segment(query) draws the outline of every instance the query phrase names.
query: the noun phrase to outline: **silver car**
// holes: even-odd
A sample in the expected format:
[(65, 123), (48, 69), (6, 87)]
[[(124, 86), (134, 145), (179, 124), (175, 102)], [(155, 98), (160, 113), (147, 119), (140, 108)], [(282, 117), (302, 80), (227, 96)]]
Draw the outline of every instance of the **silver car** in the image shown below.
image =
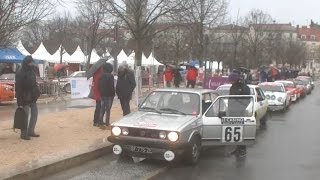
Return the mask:
[(112, 134), (107, 139), (114, 144), (113, 149), (114, 154), (134, 157), (153, 158), (171, 161), (180, 156), (184, 157), (189, 164), (196, 164), (199, 158), (201, 147), (206, 146), (237, 145), (249, 145), (255, 141), (256, 129), (256, 120), (254, 114), (254, 96), (219, 96), (214, 90), (194, 89), (161, 89), (151, 92), (139, 106), (139, 110), (124, 117), (120, 120), (112, 124)]

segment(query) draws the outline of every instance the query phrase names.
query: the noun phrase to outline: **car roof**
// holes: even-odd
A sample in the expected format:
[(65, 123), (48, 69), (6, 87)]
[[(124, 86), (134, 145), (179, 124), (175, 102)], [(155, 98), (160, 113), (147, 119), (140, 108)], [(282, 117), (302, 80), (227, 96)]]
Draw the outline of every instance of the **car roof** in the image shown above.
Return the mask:
[(282, 86), (284, 85), (278, 82), (264, 82), (259, 84), (260, 85), (267, 85), (274, 86), (279, 85), (277, 86)]
[(295, 83), (293, 81), (287, 80), (278, 80), (274, 82), (283, 83)]
[[(230, 87), (233, 85), (231, 84), (225, 84), (220, 86), (217, 88), (222, 87)], [(246, 84), (251, 88), (255, 88), (260, 86), (250, 84)]]
[(153, 91), (160, 91), (175, 92), (191, 93), (203, 94), (206, 93), (217, 93), (218, 95), (218, 92), (214, 90), (209, 89), (193, 88), (194, 89), (186, 88), (160, 88)]

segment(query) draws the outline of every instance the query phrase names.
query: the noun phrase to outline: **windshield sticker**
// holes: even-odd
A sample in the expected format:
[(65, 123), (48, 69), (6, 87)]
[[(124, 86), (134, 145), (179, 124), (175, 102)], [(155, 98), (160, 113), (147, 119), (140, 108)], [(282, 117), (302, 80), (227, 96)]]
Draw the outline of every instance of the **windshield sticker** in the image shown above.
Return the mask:
[(232, 125), (235, 124), (244, 124), (244, 118), (222, 118), (221, 123), (224, 124)]

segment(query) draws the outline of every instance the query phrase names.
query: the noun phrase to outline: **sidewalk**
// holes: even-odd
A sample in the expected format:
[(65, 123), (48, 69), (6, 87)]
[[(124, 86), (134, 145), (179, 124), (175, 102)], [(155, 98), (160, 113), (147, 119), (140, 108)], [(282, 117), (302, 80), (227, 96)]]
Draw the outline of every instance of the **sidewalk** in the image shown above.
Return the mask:
[[(0, 179), (11, 177), (32, 170), (73, 157), (93, 151), (111, 145), (106, 139), (110, 132), (109, 130), (103, 130), (97, 127), (93, 127), (92, 119), (93, 119), (94, 108), (90, 108), (86, 109), (67, 110), (57, 113), (51, 113), (39, 116), (36, 131), (42, 136), (38, 138), (32, 138), (30, 141), (20, 140), (20, 132), (17, 133), (12, 131), (12, 121), (8, 121), (0, 122), (0, 171)], [(122, 111), (120, 106), (117, 102), (112, 108), (111, 119), (114, 121), (119, 120), (122, 116)]]

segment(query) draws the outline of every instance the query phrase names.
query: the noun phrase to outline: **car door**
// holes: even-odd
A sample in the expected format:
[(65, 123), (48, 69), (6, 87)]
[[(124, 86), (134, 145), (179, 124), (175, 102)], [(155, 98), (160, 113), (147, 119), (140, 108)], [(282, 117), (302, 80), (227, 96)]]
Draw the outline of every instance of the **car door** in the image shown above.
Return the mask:
[[(245, 96), (249, 99), (245, 106), (246, 114), (241, 116), (235, 116), (231, 115), (229, 107), (238, 107), (230, 104), (235, 100), (231, 98), (237, 98), (241, 97), (236, 95), (234, 96), (222, 96), (218, 97), (205, 113), (203, 116), (203, 129), (202, 133), (203, 145), (224, 145), (241, 143), (245, 140), (250, 140), (255, 139), (256, 129), (256, 121), (254, 115), (254, 107), (255, 105), (254, 100), (254, 96)], [(233, 101), (229, 100), (232, 99)]]
[[(257, 100), (258, 105), (256, 106), (259, 106), (259, 119), (264, 118), (262, 117), (266, 114), (268, 106), (268, 103), (263, 91), (260, 87), (257, 87), (256, 90), (257, 95)], [(258, 98), (258, 97), (260, 97), (262, 98)]]

